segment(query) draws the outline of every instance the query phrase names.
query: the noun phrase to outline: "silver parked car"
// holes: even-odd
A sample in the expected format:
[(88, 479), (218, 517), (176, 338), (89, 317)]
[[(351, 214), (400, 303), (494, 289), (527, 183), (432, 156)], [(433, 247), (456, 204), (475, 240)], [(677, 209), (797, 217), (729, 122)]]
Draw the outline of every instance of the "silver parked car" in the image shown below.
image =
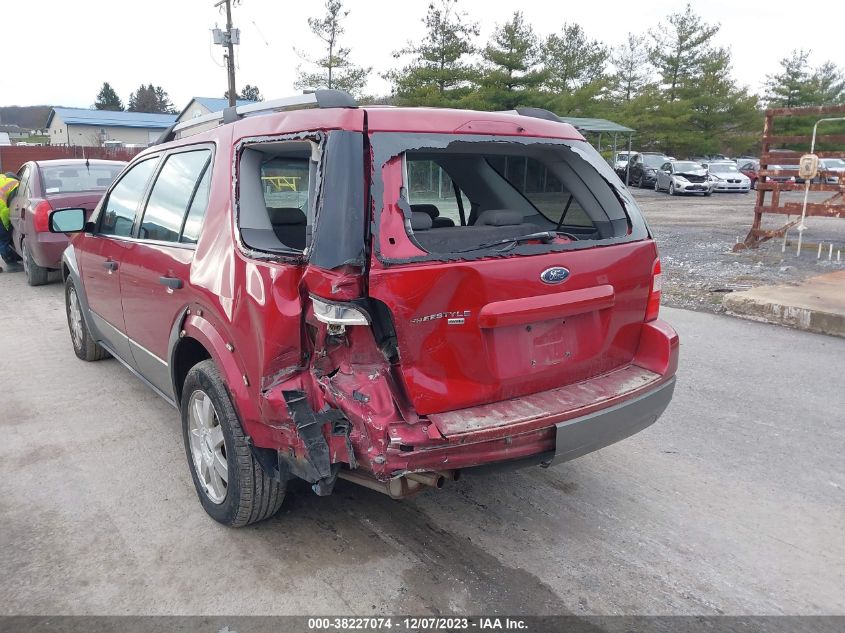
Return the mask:
[(819, 169), (828, 172), (827, 174), (818, 177), (818, 181), (828, 184), (837, 184), (843, 181), (845, 177), (845, 160), (838, 158), (825, 158), (820, 160)]
[(735, 162), (712, 162), (707, 164), (707, 168), (710, 176), (710, 180), (713, 185), (713, 191), (720, 192), (749, 192), (751, 187), (751, 182), (749, 178), (741, 173)]
[(665, 162), (657, 172), (655, 184), (655, 191), (667, 190), (670, 195), (693, 193), (711, 196), (713, 188), (713, 183), (708, 177), (708, 172), (701, 164), (691, 161), (674, 161)]

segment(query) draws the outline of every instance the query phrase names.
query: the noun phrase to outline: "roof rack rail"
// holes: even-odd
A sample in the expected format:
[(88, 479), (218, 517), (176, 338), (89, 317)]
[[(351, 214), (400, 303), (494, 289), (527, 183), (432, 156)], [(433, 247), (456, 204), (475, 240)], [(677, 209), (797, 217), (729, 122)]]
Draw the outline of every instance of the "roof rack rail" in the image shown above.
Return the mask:
[(262, 102), (257, 102), (235, 107), (228, 107), (220, 111), (211, 113), (175, 124), (166, 130), (154, 144), (158, 144), (181, 138), (209, 130), (224, 124), (232, 123), (244, 117), (284, 111), (313, 108), (358, 108), (357, 103), (351, 95), (344, 91), (331, 89), (321, 89), (293, 96)]

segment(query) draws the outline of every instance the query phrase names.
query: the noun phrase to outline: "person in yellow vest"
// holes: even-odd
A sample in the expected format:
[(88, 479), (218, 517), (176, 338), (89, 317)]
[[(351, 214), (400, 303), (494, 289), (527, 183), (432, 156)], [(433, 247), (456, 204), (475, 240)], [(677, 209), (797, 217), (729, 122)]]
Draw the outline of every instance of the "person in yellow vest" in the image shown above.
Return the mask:
[(0, 177), (0, 257), (3, 261), (3, 270), (6, 272), (18, 272), (24, 269), (18, 262), (20, 258), (12, 249), (11, 244), (11, 233), (10, 210), (7, 204), (13, 196), (19, 184), (17, 175), (12, 172), (8, 172)]

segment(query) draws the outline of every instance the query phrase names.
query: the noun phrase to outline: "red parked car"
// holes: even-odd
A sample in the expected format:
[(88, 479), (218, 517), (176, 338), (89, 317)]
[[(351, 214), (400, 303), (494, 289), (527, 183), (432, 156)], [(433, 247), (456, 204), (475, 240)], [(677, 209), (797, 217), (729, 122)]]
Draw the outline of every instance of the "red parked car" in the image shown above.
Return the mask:
[(12, 227), (12, 247), (21, 256), (28, 284), (35, 286), (48, 283), (48, 272), (61, 268), (61, 256), (68, 243), (67, 235), (50, 233), (48, 225), (48, 215), (54, 209), (65, 207), (80, 207), (90, 213), (107, 189), (127, 163), (122, 161), (73, 159), (33, 161), (25, 163), (18, 172), (20, 184), (9, 204)]
[(759, 160), (753, 159), (737, 159), (737, 164), (740, 172), (744, 175), (749, 178), (751, 184), (750, 185), (751, 189), (756, 189), (757, 185), (759, 166)]
[(233, 108), (178, 124), (165, 137), (172, 139), (141, 152), (109, 190), (88, 222), (77, 208), (52, 213), (52, 230), (80, 232), (63, 256), (68, 321), (75, 354), (88, 361), (114, 355), (181, 412), (186, 455), (200, 501), (208, 514), (225, 525), (242, 526), (276, 513), (290, 478), (304, 478), (318, 495), (330, 494), (338, 477), (399, 497), (443, 484), (467, 469), (484, 465), (548, 464), (569, 460), (629, 436), (654, 422), (671, 400), (678, 358), (678, 336), (658, 315), (662, 275), (656, 245), (634, 200), (607, 164), (574, 128), (545, 111), (500, 113), (414, 108), (359, 108), (346, 93), (319, 90), (314, 94)]

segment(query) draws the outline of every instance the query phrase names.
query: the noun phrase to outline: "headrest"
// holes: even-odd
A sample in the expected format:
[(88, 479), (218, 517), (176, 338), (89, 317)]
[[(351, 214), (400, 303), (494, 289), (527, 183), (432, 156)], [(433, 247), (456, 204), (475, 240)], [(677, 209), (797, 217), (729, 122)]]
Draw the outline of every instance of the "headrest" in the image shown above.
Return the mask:
[(440, 214), (439, 210), (436, 205), (430, 204), (414, 204), (410, 205), (413, 212), (420, 212), (425, 213), (432, 218), (437, 218)]
[(61, 189), (62, 184), (61, 180), (53, 179), (45, 179), (44, 186), (45, 189)]
[(113, 179), (111, 178), (105, 177), (107, 178), (100, 178), (96, 179), (96, 186), (101, 187), (108, 187), (111, 183)]
[(268, 207), (267, 210), (272, 226), (287, 225), (303, 225), (307, 224), (306, 214), (300, 208), (278, 208)]
[(424, 212), (414, 211), (411, 218), (411, 226), (414, 231), (424, 231), (432, 228), (433, 222), (431, 216)]
[(511, 210), (502, 209), (500, 210), (490, 210), (482, 212), (474, 225), (479, 226), (501, 226), (518, 225), (522, 223), (525, 217), (522, 212)]

